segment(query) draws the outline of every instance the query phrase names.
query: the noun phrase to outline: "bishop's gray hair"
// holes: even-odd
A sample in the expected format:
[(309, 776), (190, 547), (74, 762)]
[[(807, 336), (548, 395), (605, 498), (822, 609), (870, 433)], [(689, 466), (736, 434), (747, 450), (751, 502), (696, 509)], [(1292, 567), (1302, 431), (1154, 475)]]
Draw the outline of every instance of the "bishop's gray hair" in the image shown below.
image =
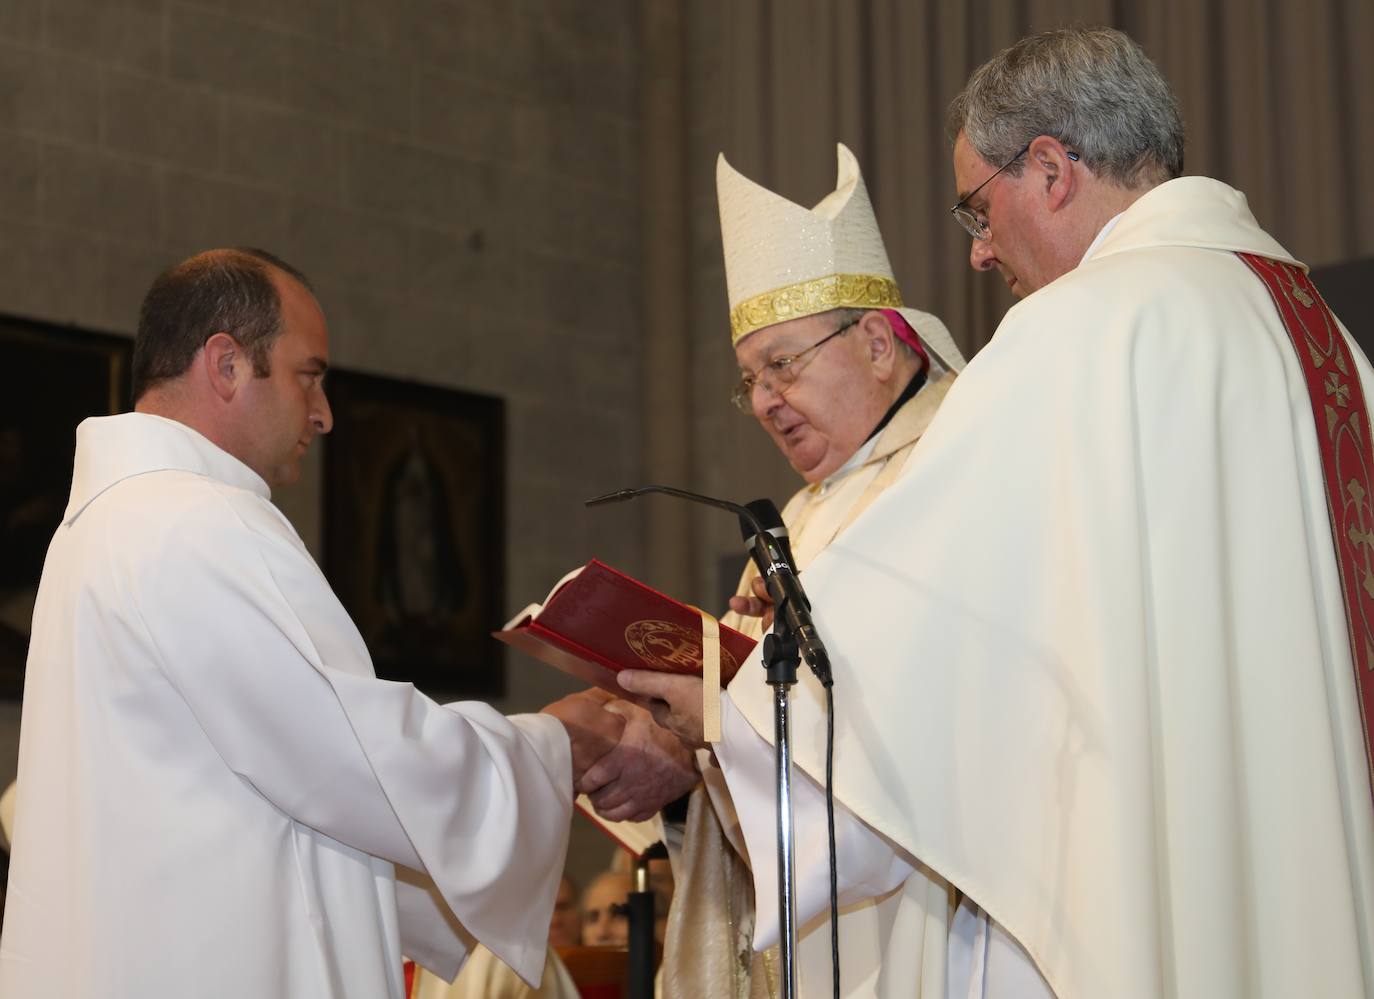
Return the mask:
[[(824, 314), (834, 319), (836, 329), (850, 323), (858, 323), (869, 311), (882, 311), (881, 309), (863, 308), (850, 308), (840, 307)], [(920, 357), (915, 348), (900, 336), (894, 336), (893, 340), (898, 353), (912, 360), (916, 360)]]
[[(1184, 150), (1184, 128), (1176, 100), (1162, 74), (1136, 42), (1118, 30), (1102, 27), (1076, 27), (1045, 32), (1020, 40), (977, 69), (950, 108), (946, 122), (951, 142), (962, 132), (983, 161), (1001, 165), (1039, 135), (1053, 136), (1078, 155), (1095, 174), (1127, 188), (1156, 184), (1182, 175)], [(1024, 163), (1016, 162), (1007, 171), (1018, 176)]]

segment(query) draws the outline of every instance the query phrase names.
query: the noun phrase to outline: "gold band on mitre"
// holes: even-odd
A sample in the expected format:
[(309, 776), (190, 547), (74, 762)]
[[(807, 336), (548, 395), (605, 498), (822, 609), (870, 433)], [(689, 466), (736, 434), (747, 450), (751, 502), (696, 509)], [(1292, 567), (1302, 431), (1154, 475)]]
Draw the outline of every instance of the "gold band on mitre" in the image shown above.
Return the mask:
[(732, 345), (756, 330), (782, 322), (841, 308), (900, 308), (904, 304), (895, 280), (887, 277), (869, 274), (835, 274), (789, 285), (760, 294), (741, 302), (731, 310)]

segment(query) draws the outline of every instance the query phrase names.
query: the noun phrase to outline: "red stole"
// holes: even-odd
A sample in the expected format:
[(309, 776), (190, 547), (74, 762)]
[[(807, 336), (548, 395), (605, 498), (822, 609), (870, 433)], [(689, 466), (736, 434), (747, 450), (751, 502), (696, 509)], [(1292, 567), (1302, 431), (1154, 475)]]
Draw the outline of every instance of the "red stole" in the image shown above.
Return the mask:
[(1370, 766), (1370, 790), (1374, 796), (1374, 455), (1371, 451), (1369, 414), (1352, 354), (1333, 315), (1302, 268), (1251, 254), (1237, 254), (1266, 285), (1292, 342), (1306, 380), (1320, 448), (1326, 498), (1344, 602), (1348, 636), (1367, 761)]

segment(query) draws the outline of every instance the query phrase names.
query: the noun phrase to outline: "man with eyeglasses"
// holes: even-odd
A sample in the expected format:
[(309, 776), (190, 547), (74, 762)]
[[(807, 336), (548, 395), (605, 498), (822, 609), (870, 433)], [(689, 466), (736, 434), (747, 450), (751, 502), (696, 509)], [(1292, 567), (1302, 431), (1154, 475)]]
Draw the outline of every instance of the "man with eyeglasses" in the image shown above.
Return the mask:
[[(843, 144), (838, 146), (837, 188), (808, 212), (745, 177), (719, 157), (717, 179), (734, 349), (741, 373), (730, 400), (741, 413), (753, 416), (806, 483), (784, 510), (797, 560), (804, 565), (894, 479), (965, 361), (939, 318), (903, 305), (856, 159)], [(758, 637), (765, 592), (752, 565), (746, 568), (733, 609), (746, 617), (731, 623)]]
[[(1015, 551), (993, 586), (977, 587), (983, 629), (1001, 631), (978, 655), (1002, 663), (1004, 699), (982, 715), (1014, 711), (1018, 722), (990, 728), (971, 781), (1015, 760), (1026, 798), (972, 801), (921, 830), (926, 860), (959, 885), (975, 877), (998, 886), (982, 899), (1062, 995), (1374, 995), (1374, 815), (1369, 754), (1374, 722), (1370, 508), (1369, 364), (1306, 278), (1307, 268), (1258, 226), (1241, 193), (1206, 177), (1181, 177), (1184, 135), (1173, 94), (1138, 45), (1116, 30), (1079, 28), (1027, 38), (977, 70), (949, 113), (959, 199), (951, 214), (972, 237), (970, 265), (999, 272), (1022, 304), (1008, 313), (947, 423), (930, 467), (957, 460), (968, 474), (944, 479), (940, 489), (961, 497), (965, 524), (989, 524), (985, 543), (959, 560)], [(1017, 828), (956, 859), (949, 849), (971, 821), (988, 830)], [(1048, 376), (1031, 394), (1011, 387), (1029, 362)], [(1015, 504), (987, 494), (990, 482), (1010, 475), (1018, 485)], [(910, 814), (934, 814), (935, 798), (918, 794), (899, 806)], [(945, 597), (956, 604), (975, 590), (956, 586)], [(1011, 462), (1034, 446), (1037, 467)], [(910, 843), (911, 820), (888, 834)]]
[[(785, 515), (795, 546), (813, 552), (825, 546), (841, 525), (817, 532), (807, 526), (824, 506), (850, 511), (861, 495), (879, 493), (887, 477), (870, 493), (881, 468), (889, 477), (898, 471), (950, 385), (949, 373), (965, 364), (943, 323), (934, 316), (902, 305), (855, 157), (841, 144), (837, 188), (808, 213), (740, 175), (721, 157), (718, 166), (718, 188), (731, 308), (732, 338), (741, 375), (730, 397), (736, 409), (755, 418), (808, 486), (793, 498)], [(735, 608), (758, 611), (753, 602)], [(823, 234), (823, 239), (803, 230), (809, 227)]]
[[(756, 420), (807, 484), (783, 511), (798, 564), (804, 567), (897, 478), (964, 361), (943, 323), (933, 315), (906, 306), (901, 298), (857, 162), (848, 148), (839, 145), (837, 189), (810, 210), (786, 200), (736, 172), (721, 156), (717, 176), (733, 344), (741, 375), (730, 397), (735, 407)], [(663, 969), (665, 996), (776, 996), (780, 989), (775, 949), (754, 959), (752, 890), (730, 795), (707, 753), (700, 765), (711, 795), (700, 789), (691, 797), (678, 865), (680, 886), (669, 921)], [(858, 977), (875, 972), (876, 953), (871, 943), (904, 905), (900, 891), (881, 904), (864, 905), (843, 918), (845, 959)], [(759, 638), (767, 593), (752, 566), (745, 571), (725, 623)], [(829, 926), (827, 922), (807, 929), (800, 950), (804, 988), (819, 993), (830, 980)], [(609, 780), (603, 788), (585, 787), (602, 813), (617, 819), (659, 802), (634, 793), (630, 781)], [(610, 764), (590, 769), (583, 783), (591, 785), (617, 772)], [(931, 885), (923, 881), (912, 889), (929, 894)], [(945, 888), (933, 889), (944, 908)]]
[[(1008, 984), (1007, 972), (1033, 969), (1058, 996), (1374, 996), (1374, 461), (1369, 414), (1374, 372), (1294, 257), (1259, 227), (1239, 192), (1206, 177), (1182, 177), (1183, 128), (1172, 92), (1137, 44), (1112, 29), (1073, 28), (1025, 38), (976, 71), (950, 112), (959, 219), (972, 235), (971, 265), (1000, 273), (1020, 299), (945, 403), (901, 480), (807, 569), (806, 584), (835, 669), (836, 793), (875, 834), (858, 870), (919, 861), (978, 903), (1006, 960), (975, 956), (983, 997), (1034, 994), (1034, 983)], [(812, 776), (822, 772), (824, 720), (816, 696), (794, 697), (795, 759)], [(764, 732), (772, 716), (767, 693), (732, 684), (728, 704)], [(667, 692), (679, 727), (691, 737), (692, 689)], [(731, 777), (734, 735), (727, 719), (717, 755)]]

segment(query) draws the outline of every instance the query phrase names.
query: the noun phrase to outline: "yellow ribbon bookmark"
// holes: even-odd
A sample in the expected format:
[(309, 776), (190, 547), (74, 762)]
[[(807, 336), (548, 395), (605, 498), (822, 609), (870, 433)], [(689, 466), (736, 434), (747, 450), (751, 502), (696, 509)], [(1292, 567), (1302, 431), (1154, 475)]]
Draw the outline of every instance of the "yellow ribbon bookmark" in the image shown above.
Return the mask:
[(720, 676), (720, 633), (718, 620), (710, 614), (694, 607), (702, 621), (703, 677), (703, 708), (702, 712), (704, 741), (708, 743), (720, 742), (721, 737), (720, 702), (721, 681)]

